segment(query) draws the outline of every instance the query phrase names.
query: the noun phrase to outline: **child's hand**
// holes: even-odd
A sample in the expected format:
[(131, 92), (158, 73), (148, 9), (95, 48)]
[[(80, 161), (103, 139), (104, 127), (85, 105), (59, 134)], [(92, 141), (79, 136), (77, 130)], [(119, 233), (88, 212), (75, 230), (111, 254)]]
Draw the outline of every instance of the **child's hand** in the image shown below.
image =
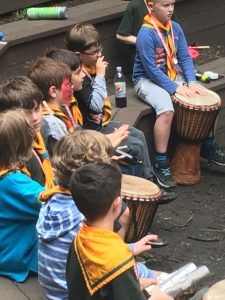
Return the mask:
[(104, 61), (104, 56), (102, 56), (98, 58), (96, 64), (96, 75), (98, 76), (105, 77), (106, 69), (108, 66), (108, 62)]
[(208, 95), (208, 93), (206, 89), (200, 85), (196, 83), (189, 83), (188, 87), (193, 91), (198, 94), (204, 96)]
[(142, 290), (145, 288), (146, 288), (151, 285), (155, 285), (159, 283), (157, 279), (155, 278), (139, 278), (139, 283)]
[(115, 128), (113, 133), (112, 134), (108, 134), (107, 136), (110, 140), (114, 148), (117, 148), (122, 142), (128, 138), (129, 134), (129, 129), (128, 131), (129, 125), (125, 124), (119, 127), (120, 128)]
[(196, 96), (196, 92), (191, 89), (188, 87), (184, 85), (179, 85), (176, 90), (176, 93), (186, 97), (194, 97)]
[(151, 297), (147, 300), (173, 300), (173, 298), (166, 294), (160, 291), (159, 287), (157, 286), (153, 288)]
[(148, 235), (144, 237), (135, 243), (134, 244), (134, 248), (133, 255), (137, 255), (145, 251), (147, 251), (151, 249), (151, 246), (147, 243), (152, 240), (155, 240), (159, 237), (156, 235)]

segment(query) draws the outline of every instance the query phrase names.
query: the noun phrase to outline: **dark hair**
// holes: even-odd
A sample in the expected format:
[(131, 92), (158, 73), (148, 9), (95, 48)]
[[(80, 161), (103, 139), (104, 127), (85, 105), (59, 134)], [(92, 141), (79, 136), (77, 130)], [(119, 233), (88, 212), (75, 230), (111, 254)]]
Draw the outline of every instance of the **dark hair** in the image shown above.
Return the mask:
[(120, 171), (115, 167), (109, 164), (105, 163), (90, 163), (81, 167), (76, 171), (73, 174), (71, 178), (70, 185), (71, 192), (75, 203), (81, 213), (83, 213), (87, 220), (92, 222), (100, 218), (105, 216), (109, 210), (114, 200), (120, 195), (121, 191), (121, 180), (122, 176)]
[(95, 27), (91, 24), (77, 24), (68, 31), (65, 38), (65, 43), (68, 50), (75, 52), (75, 51), (83, 53), (87, 50), (91, 48), (93, 46), (99, 46), (101, 43), (101, 39), (99, 34)]
[(41, 57), (43, 58), (38, 58), (32, 65), (31, 67), (28, 75), (31, 80), (39, 87), (44, 96), (44, 100), (48, 101), (49, 99), (49, 90), (51, 86), (55, 86), (57, 89), (61, 89), (62, 82), (66, 79), (71, 79), (71, 71), (68, 65), (67, 65), (63, 63), (57, 62), (52, 59), (45, 57)]
[(24, 76), (14, 76), (16, 77), (11, 77), (4, 81), (0, 86), (0, 111), (9, 110), (7, 109), (15, 108), (32, 109), (35, 107), (35, 103), (36, 101), (39, 105), (40, 104), (43, 98), (43, 96), (41, 92), (36, 85), (36, 84), (31, 81), (28, 77)]
[(76, 54), (71, 51), (64, 49), (50, 48), (45, 52), (45, 56), (54, 60), (55, 61), (67, 64), (70, 67), (71, 71), (75, 71), (76, 70), (81, 66), (81, 62), (80, 58)]
[(23, 167), (31, 155), (32, 143), (34, 136), (34, 132), (33, 128), (32, 123), (28, 115), (21, 109), (11, 109), (0, 113), (0, 165), (0, 169), (8, 168), (15, 169), (19, 167)]

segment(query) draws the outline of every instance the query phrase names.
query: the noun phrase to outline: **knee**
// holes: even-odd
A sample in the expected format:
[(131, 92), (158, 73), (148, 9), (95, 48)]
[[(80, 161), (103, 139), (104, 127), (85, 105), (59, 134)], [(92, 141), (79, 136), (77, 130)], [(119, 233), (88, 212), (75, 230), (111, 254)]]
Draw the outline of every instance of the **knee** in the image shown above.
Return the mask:
[(121, 216), (120, 215), (119, 221), (120, 223), (123, 227), (127, 225), (130, 213), (130, 211), (128, 207), (126, 207), (126, 208)]
[(173, 120), (174, 112), (172, 111), (167, 111), (165, 112), (158, 116), (158, 117), (162, 119), (166, 122), (171, 122)]

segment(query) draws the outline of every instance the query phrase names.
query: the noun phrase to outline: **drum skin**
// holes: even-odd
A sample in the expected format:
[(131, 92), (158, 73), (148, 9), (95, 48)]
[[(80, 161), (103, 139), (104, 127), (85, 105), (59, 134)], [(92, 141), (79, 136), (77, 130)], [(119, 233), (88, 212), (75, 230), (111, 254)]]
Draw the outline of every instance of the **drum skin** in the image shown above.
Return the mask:
[(126, 230), (125, 237), (125, 242), (135, 242), (139, 240), (146, 235), (150, 228), (154, 219), (154, 217), (158, 208), (158, 201), (161, 197), (161, 193), (159, 187), (155, 184), (145, 179), (139, 177), (122, 174), (122, 188), (121, 192), (122, 198), (126, 203), (129, 208), (130, 213)]

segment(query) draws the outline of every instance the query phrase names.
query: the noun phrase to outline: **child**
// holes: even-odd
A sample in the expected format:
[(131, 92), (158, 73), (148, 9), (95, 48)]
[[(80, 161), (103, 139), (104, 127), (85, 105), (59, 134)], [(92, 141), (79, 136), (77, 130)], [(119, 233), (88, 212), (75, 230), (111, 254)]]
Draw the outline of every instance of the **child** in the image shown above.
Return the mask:
[[(107, 299), (114, 300), (118, 299), (131, 300), (146, 299), (142, 293), (135, 273), (133, 256), (129, 248), (117, 234), (113, 232), (113, 225), (121, 210), (121, 174), (118, 169), (109, 164), (101, 163), (91, 163), (83, 166), (76, 171), (72, 176), (70, 186), (73, 198), (78, 208), (84, 215), (86, 220), (71, 246), (67, 261), (66, 277), (68, 285), (69, 299)], [(158, 298), (153, 297), (149, 299), (173, 299), (161, 293)]]
[[(102, 48), (99, 34), (92, 24), (77, 24), (67, 33), (66, 40), (67, 48), (80, 56), (83, 64), (83, 70), (85, 74), (82, 90), (77, 92), (75, 90), (74, 94), (78, 102), (79, 107), (83, 116), (84, 126), (86, 128), (98, 130), (104, 133), (111, 133), (115, 128), (119, 127), (118, 123), (111, 122), (111, 106), (107, 94), (105, 74), (108, 63), (104, 60), (104, 56), (102, 54)], [(129, 127), (130, 134), (125, 143), (128, 147), (131, 153), (138, 160), (143, 162), (141, 166), (141, 176), (147, 179), (152, 179), (152, 171), (146, 141), (143, 133), (135, 128)]]
[[(77, 130), (59, 141), (56, 146), (52, 162), (58, 179), (59, 185), (53, 189), (42, 193), (40, 197), (44, 201), (49, 200), (41, 209), (37, 224), (37, 228), (39, 243), (39, 281), (48, 299), (68, 299), (67, 288), (65, 276), (65, 269), (66, 259), (72, 240), (79, 230), (81, 226), (84, 217), (78, 210), (72, 199), (69, 189), (69, 184), (72, 173), (81, 166), (87, 163), (96, 161), (99, 162), (111, 163), (111, 157), (113, 154), (114, 150), (108, 138), (101, 133), (91, 130)], [(135, 253), (151, 249), (146, 243), (147, 241), (155, 238), (155, 236), (147, 236), (139, 242), (131, 245), (132, 248)], [(138, 264), (139, 271), (147, 277), (154, 276), (151, 271)], [(121, 227), (119, 221), (115, 222), (117, 230)], [(125, 210), (126, 206), (123, 205), (120, 214)]]
[(12, 110), (0, 112), (0, 181), (1, 199), (0, 222), (0, 275), (6, 276), (18, 282), (24, 282), (30, 271), (37, 272), (37, 239), (35, 226), (38, 217), (41, 204), (38, 200), (39, 193), (45, 189), (38, 183), (32, 180), (25, 172), (23, 168), (27, 160), (31, 155), (32, 145), (34, 133), (30, 120), (23, 110)]
[(40, 131), (41, 125), (44, 127), (48, 126), (45, 124), (42, 125), (42, 109), (41, 102), (43, 97), (42, 94), (34, 83), (28, 78), (24, 76), (16, 76), (8, 79), (0, 85), (0, 111), (15, 108), (22, 108), (27, 114), (31, 116), (35, 134), (32, 146), (32, 156), (29, 160), (26, 165), (32, 179), (37, 181), (42, 185), (50, 188), (54, 186), (54, 175), (49, 158), (48, 153), (46, 149), (44, 140)]
[[(154, 127), (154, 136), (156, 153), (153, 165), (153, 170), (159, 184), (165, 187), (174, 187), (176, 184), (171, 175), (167, 153), (167, 148), (174, 111), (171, 96), (175, 93), (188, 97), (193, 97), (197, 94), (206, 95), (207, 93), (205, 89), (196, 83), (194, 69), (192, 60), (189, 55), (186, 41), (182, 30), (179, 24), (171, 20), (173, 13), (175, 0), (147, 0), (146, 2), (151, 13), (144, 18), (144, 22), (142, 27), (138, 34), (136, 44), (137, 49), (133, 72), (133, 82), (138, 96), (144, 101), (149, 104), (155, 109), (157, 118)], [(202, 152), (202, 156), (208, 156), (209, 160), (219, 164), (225, 165), (225, 155), (220, 151), (213, 151), (214, 139), (208, 139), (204, 145), (206, 150)], [(156, 55), (165, 53), (166, 57), (159, 65), (155, 60)]]

